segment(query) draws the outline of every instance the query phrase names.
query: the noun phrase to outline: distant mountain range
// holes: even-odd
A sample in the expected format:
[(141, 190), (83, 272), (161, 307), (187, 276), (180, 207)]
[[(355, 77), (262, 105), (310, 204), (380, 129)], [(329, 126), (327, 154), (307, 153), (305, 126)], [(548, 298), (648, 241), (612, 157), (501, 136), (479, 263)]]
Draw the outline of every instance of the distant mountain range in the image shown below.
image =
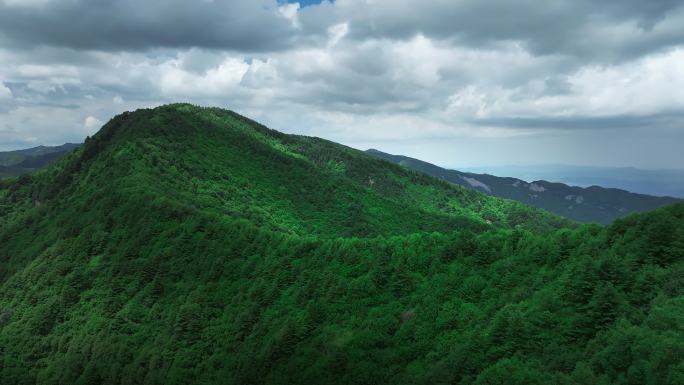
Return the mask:
[(450, 170), (416, 159), (404, 156), (388, 154), (371, 148), (367, 153), (411, 169), (422, 172), (458, 185), (474, 189), (490, 195), (516, 200), (535, 207), (541, 208), (571, 219), (582, 222), (607, 224), (618, 218), (632, 213), (648, 211), (679, 201), (671, 197), (659, 197), (634, 193), (620, 189), (591, 186), (586, 188), (571, 186), (561, 183), (553, 183), (542, 180), (538, 180), (530, 183), (522, 179)]
[(0, 177), (16, 176), (22, 174), (32, 172), (45, 166), (55, 161), (68, 152), (79, 146), (79, 144), (69, 143), (58, 146), (40, 146), (27, 149), (18, 150), (14, 151), (0, 152)]
[(511, 166), (468, 167), (460, 168), (461, 171), (511, 176), (525, 180), (545, 180), (583, 187), (588, 187), (594, 185), (623, 189), (632, 192), (660, 196), (670, 196), (684, 199), (684, 170), (678, 169), (671, 169), (649, 170), (630, 167), (606, 167), (559, 165), (537, 165), (527, 166), (515, 165)]

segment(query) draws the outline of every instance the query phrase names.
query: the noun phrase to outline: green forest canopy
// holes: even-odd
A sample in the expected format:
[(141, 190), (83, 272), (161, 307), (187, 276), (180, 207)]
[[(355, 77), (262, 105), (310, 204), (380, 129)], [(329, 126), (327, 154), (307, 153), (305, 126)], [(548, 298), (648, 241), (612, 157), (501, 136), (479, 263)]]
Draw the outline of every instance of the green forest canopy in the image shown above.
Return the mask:
[(82, 147), (36, 175), (0, 181), (0, 377), (4, 383), (19, 384), (210, 384), (289, 383), (389, 384), (684, 384), (684, 204), (680, 204), (619, 220), (610, 226), (578, 225), (515, 202), (489, 197), (403, 168), (326, 140), (278, 133), (230, 111), (178, 104), (117, 115)]

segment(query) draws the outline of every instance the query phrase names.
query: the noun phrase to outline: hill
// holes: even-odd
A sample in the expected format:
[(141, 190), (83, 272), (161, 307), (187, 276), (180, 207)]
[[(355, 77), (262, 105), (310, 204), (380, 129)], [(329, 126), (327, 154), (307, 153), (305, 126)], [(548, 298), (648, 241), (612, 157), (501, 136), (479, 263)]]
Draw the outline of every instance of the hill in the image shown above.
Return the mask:
[(485, 174), (478, 174), (445, 169), (429, 163), (416, 159), (399, 155), (392, 155), (374, 149), (366, 151), (367, 153), (417, 171), (420, 171), (455, 184), (474, 189), (490, 195), (515, 200), (529, 205), (547, 210), (561, 216), (580, 222), (606, 224), (629, 214), (648, 211), (677, 202), (679, 199), (668, 197), (658, 197), (633, 193), (624, 190), (594, 186), (586, 188), (571, 186), (561, 183), (553, 183), (541, 180), (529, 183), (521, 179), (506, 177), (501, 177)]
[(684, 351), (684, 273), (684, 204), (619, 220), (611, 226), (575, 225), (547, 213), (456, 186), (325, 140), (280, 134), (230, 111), (179, 104), (118, 115), (74, 152), (38, 173), (0, 182), (0, 373), (3, 382), (15, 384), (126, 384), (375, 383), (575, 384), (679, 383), (684, 373), (680, 360)]
[(63, 156), (70, 151), (78, 147), (78, 144), (67, 143), (59, 146), (40, 146), (27, 149), (12, 151), (0, 152), (0, 178), (20, 175), (26, 173), (31, 173), (52, 163)]

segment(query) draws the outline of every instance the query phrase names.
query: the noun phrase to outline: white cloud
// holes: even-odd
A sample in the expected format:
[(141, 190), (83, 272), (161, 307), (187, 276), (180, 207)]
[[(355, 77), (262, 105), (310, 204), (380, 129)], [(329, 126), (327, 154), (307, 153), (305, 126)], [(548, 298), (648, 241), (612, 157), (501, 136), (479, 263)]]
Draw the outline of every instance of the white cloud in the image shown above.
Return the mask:
[(1, 82), (0, 83), (0, 100), (4, 99), (8, 99), (12, 98), (12, 91), (6, 86)]
[(293, 27), (298, 29), (302, 27), (298, 19), (298, 12), (300, 8), (300, 4), (295, 2), (296, 3), (292, 3), (284, 4), (278, 7), (278, 11), (281, 16), (290, 21)]
[(519, 117), (523, 118), (578, 117), (645, 116), (684, 110), (684, 49), (677, 49), (666, 53), (650, 56), (636, 61), (614, 66), (597, 66), (585, 67), (567, 76), (568, 92), (560, 94), (545, 93), (544, 78), (532, 78), (518, 87), (506, 88), (486, 84), (470, 85), (449, 96), (449, 106), (454, 113), (475, 118), (504, 118)]
[(175, 60), (168, 61), (160, 66), (161, 74), (159, 85), (162, 95), (173, 97), (185, 97), (228, 96), (236, 87), (240, 82), (249, 69), (250, 65), (243, 60), (238, 58), (228, 57), (216, 67), (212, 68), (201, 74), (196, 74), (182, 68), (182, 62)]
[(328, 44), (328, 48), (334, 47), (342, 39), (348, 34), (349, 30), (349, 24), (345, 22), (331, 26), (328, 30), (329, 38)]
[(16, 71), (17, 75), (26, 78), (77, 78), (79, 74), (78, 68), (71, 65), (53, 65), (55, 66), (38, 64), (25, 64), (18, 66)]
[(3, 0), (2, 2), (8, 6), (13, 7), (28, 7), (43, 6), (54, 0)]
[(87, 116), (84, 120), (83, 124), (86, 129), (91, 130), (96, 130), (100, 128), (103, 124), (102, 121), (92, 116)]
[(25, 85), (33, 91), (45, 94), (58, 91), (63, 91), (65, 86), (71, 86), (81, 84), (79, 69), (75, 66), (71, 65), (48, 65), (40, 64), (26, 63), (18, 65), (8, 65), (5, 70), (6, 76), (10, 76), (16, 81), (27, 84)]
[(397, 43), (391, 46), (395, 60), (393, 68), (395, 70), (394, 79), (397, 82), (412, 82), (421, 87), (429, 87), (433, 86), (440, 81), (440, 70), (447, 66), (456, 65), (456, 52), (436, 47), (432, 41), (420, 35), (408, 41)]
[(583, 114), (598, 115), (645, 115), (678, 110), (684, 110), (684, 49), (677, 49), (666, 53), (650, 56), (637, 61), (612, 67), (592, 67), (584, 68), (569, 78), (575, 92), (568, 104), (575, 104), (575, 111)]
[(58, 145), (68, 142), (78, 142), (83, 140), (86, 135), (91, 135), (99, 128), (86, 128), (82, 112), (76, 109), (62, 108), (58, 106), (37, 105), (29, 106), (16, 106), (16, 102), (0, 104), (0, 150), (24, 148), (36, 145)]

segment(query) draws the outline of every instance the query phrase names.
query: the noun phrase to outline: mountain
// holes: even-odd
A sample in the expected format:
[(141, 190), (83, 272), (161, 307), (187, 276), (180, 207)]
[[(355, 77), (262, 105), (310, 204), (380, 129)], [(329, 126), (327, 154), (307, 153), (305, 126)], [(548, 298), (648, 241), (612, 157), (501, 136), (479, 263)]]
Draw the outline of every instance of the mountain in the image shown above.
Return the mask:
[(52, 163), (63, 156), (70, 151), (78, 147), (79, 144), (68, 143), (58, 146), (40, 146), (27, 149), (3, 152), (0, 152), (0, 178), (4, 177), (13, 176), (33, 172)]
[(618, 218), (629, 214), (648, 211), (677, 202), (679, 199), (668, 197), (657, 197), (633, 193), (618, 189), (595, 186), (585, 188), (544, 181), (537, 181), (530, 183), (520, 179), (508, 177), (500, 177), (487, 174), (478, 174), (445, 169), (423, 161), (403, 156), (384, 153), (371, 148), (367, 153), (411, 169), (423, 172), (440, 179), (462, 186), (474, 189), (490, 195), (511, 199), (536, 207), (544, 209), (564, 217), (581, 222), (607, 224)]
[(588, 187), (592, 185), (622, 189), (633, 192), (658, 196), (671, 196), (684, 199), (684, 170), (676, 169), (640, 169), (629, 167), (600, 167), (561, 165), (514, 166), (508, 166), (472, 167), (463, 169), (462, 171), (512, 176), (525, 180), (534, 180), (541, 179), (584, 187)]
[(678, 384), (684, 376), (684, 280), (684, 203), (621, 219), (609, 226), (578, 225), (540, 210), (466, 189), (323, 139), (281, 134), (230, 111), (176, 104), (117, 115), (81, 147), (36, 173), (0, 181), (0, 379), (7, 384), (356, 384), (502, 384)]

